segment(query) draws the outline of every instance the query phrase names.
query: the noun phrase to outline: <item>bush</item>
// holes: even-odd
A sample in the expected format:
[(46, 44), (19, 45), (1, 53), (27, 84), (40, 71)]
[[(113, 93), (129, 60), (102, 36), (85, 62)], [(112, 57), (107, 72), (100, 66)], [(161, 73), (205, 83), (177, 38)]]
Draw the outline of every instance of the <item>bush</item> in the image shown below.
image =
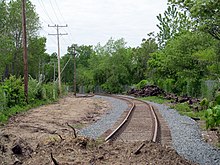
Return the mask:
[(30, 77), (28, 84), (28, 98), (29, 102), (32, 102), (36, 100), (37, 99), (42, 99), (42, 93), (41, 95), (42, 91), (42, 84), (36, 80), (31, 78)]
[(12, 107), (16, 105), (24, 105), (26, 104), (25, 100), (24, 89), (23, 81), (20, 77), (16, 79), (15, 76), (10, 76), (9, 79), (6, 79), (3, 85), (3, 89), (6, 95), (7, 101), (7, 105), (8, 107)]
[[(43, 84), (41, 94), (42, 94), (42, 98), (45, 100), (56, 100), (57, 97), (58, 99), (58, 91), (57, 84), (49, 83), (47, 84)], [(65, 88), (62, 88), (62, 92), (65, 93)]]
[(7, 106), (7, 101), (5, 93), (2, 87), (0, 85), (0, 111), (4, 110)]
[(216, 104), (220, 105), (220, 93), (218, 92), (217, 91), (215, 98), (215, 100)]
[(150, 83), (146, 80), (142, 80), (137, 84), (135, 85), (137, 89), (141, 89)]
[(206, 128), (212, 128), (220, 126), (220, 105), (216, 105), (215, 107), (207, 109), (206, 114), (205, 112), (206, 124)]
[(208, 108), (209, 106), (209, 102), (205, 97), (200, 103), (200, 105), (203, 110)]

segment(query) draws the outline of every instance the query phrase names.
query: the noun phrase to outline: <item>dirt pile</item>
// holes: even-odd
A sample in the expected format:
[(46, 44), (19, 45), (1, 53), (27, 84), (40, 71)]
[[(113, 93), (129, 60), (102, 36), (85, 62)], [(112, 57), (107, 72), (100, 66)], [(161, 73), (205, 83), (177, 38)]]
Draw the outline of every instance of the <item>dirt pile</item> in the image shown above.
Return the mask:
[(102, 141), (97, 141), (90, 139), (82, 137), (78, 137), (74, 139), (73, 138), (69, 139), (62, 140), (60, 139), (52, 140), (48, 143), (39, 145), (37, 149), (30, 155), (30, 157), (22, 161), (22, 165), (33, 165), (37, 162), (42, 165), (50, 164), (69, 165), (73, 165), (84, 164), (82, 165), (91, 164), (97, 165), (108, 164), (142, 164), (147, 165), (145, 164), (166, 165), (164, 164), (174, 165), (178, 164), (187, 165), (193, 164), (178, 155), (173, 149), (153, 143), (149, 142), (145, 142), (145, 144), (138, 154), (133, 154), (142, 143), (125, 143), (121, 142), (110, 144), (102, 143)]

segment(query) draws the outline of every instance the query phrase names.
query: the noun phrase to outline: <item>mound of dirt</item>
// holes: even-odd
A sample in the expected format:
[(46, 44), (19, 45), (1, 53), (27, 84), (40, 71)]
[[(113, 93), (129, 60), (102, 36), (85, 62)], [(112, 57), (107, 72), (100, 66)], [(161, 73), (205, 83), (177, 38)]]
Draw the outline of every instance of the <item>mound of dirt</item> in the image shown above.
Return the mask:
[(140, 143), (125, 143), (121, 142), (110, 144), (81, 137), (75, 139), (55, 140), (39, 146), (35, 152), (27, 159), (21, 164), (26, 165), (32, 165), (39, 161), (41, 165), (52, 164), (69, 165), (88, 164), (100, 165), (105, 164), (137, 164), (144, 165), (148, 164), (163, 165), (174, 165), (178, 164), (185, 165), (189, 165), (194, 164), (179, 156), (173, 149), (157, 144), (149, 142), (145, 142), (145, 144), (138, 154), (134, 154), (135, 150), (142, 144)]

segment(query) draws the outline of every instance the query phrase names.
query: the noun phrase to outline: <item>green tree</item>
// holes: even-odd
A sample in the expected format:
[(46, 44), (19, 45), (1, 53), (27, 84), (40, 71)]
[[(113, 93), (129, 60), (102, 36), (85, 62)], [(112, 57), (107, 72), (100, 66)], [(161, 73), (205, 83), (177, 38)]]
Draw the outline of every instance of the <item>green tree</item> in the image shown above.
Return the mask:
[(213, 50), (215, 46), (216, 41), (215, 41), (208, 35), (204, 33), (198, 32), (188, 32), (177, 37), (167, 42), (166, 47), (162, 50), (158, 52), (151, 55), (151, 58), (148, 63), (150, 67), (154, 72), (157, 77), (156, 79), (165, 82), (165, 79), (173, 79), (175, 83), (173, 87), (173, 91), (182, 94), (186, 94), (189, 88), (195, 90), (187, 93), (193, 96), (198, 95), (200, 90), (200, 80), (210, 76), (210, 72), (209, 67), (210, 65), (214, 64), (214, 59), (208, 61), (204, 60), (206, 56), (214, 57), (213, 58), (217, 56)]
[(159, 45), (163, 47), (168, 40), (173, 37), (177, 34), (182, 32), (184, 31), (188, 31), (192, 29), (192, 22), (186, 11), (180, 11), (177, 7), (173, 5), (169, 5), (167, 9), (164, 13), (164, 15), (163, 17), (160, 13), (157, 17), (158, 21), (159, 19), (159, 24), (157, 24), (157, 26), (159, 29), (160, 30), (158, 34), (157, 35), (159, 43)]
[(45, 65), (46, 65), (50, 62), (50, 58), (48, 54), (45, 53), (46, 49), (46, 38), (42, 37), (33, 37), (29, 39), (28, 52), (28, 56), (29, 70), (29, 74), (35, 79), (39, 79), (40, 74), (41, 75), (45, 75)]
[(7, 28), (8, 24), (8, 16), (7, 3), (4, 1), (0, 1), (0, 36), (0, 59), (1, 57), (0, 64), (0, 76), (3, 80), (4, 79), (7, 77), (9, 77), (9, 62), (13, 60), (12, 59), (13, 47), (14, 47), (12, 38), (9, 35), (9, 29)]
[[(23, 73), (22, 46), (22, 26), (21, 5), (21, 1), (19, 0), (12, 0), (8, 3), (5, 2), (7, 1), (2, 1), (0, 4), (1, 9), (0, 16), (1, 21), (3, 21), (4, 25), (0, 25), (5, 27), (1, 27), (4, 33), (4, 37), (3, 39), (7, 41), (3, 43), (0, 39), (0, 49), (3, 49), (4, 54), (2, 55), (7, 56), (6, 61), (5, 59), (3, 67), (6, 73), (16, 75), (22, 75)], [(37, 31), (38, 31), (40, 27), (39, 18), (35, 10), (35, 6), (32, 4), (30, 0), (26, 0), (26, 6), (27, 28), (27, 34), (28, 38), (32, 37), (37, 35)], [(9, 49), (7, 50), (5, 52), (5, 49)]]
[(132, 58), (133, 64), (131, 67), (133, 66), (131, 74), (132, 74), (133, 78), (133, 83), (137, 83), (144, 79), (145, 79), (148, 77), (150, 77), (148, 70), (148, 65), (147, 63), (150, 57), (150, 54), (154, 52), (158, 49), (158, 44), (157, 46), (156, 41), (154, 37), (154, 36), (151, 35), (153, 34), (149, 34), (149, 38), (146, 40), (147, 39), (143, 39), (141, 46), (133, 49), (133, 56)]
[(219, 13), (220, 9), (220, 1), (218, 0), (185, 0), (187, 1), (179, 0), (167, 0), (172, 4), (177, 5), (181, 8), (187, 10), (185, 11), (189, 11), (191, 15), (199, 24), (201, 29), (209, 33), (215, 38), (219, 40), (220, 40), (220, 17)]

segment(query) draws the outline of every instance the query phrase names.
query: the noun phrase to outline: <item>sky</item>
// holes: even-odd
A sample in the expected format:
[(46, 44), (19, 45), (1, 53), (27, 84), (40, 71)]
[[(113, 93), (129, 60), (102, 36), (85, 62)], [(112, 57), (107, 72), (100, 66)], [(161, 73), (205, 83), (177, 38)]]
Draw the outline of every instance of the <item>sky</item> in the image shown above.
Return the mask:
[(163, 14), (167, 7), (167, 0), (61, 0), (63, 1), (55, 0), (30, 0), (36, 6), (36, 11), (39, 15), (42, 28), (40, 31), (40, 35), (47, 38), (46, 48), (48, 53), (50, 54), (57, 51), (57, 37), (54, 35), (47, 35), (56, 33), (56, 28), (52, 27), (48, 27), (48, 25), (52, 26), (56, 25), (63, 26), (67, 25), (69, 27), (63, 27), (59, 28), (59, 32), (63, 34), (68, 33), (68, 35), (60, 35), (60, 42), (61, 56), (67, 52), (67, 47), (73, 44), (84, 45), (96, 45), (99, 43), (103, 46), (111, 37), (115, 40), (122, 38), (127, 42), (127, 46), (134, 47), (139, 46), (143, 38), (147, 38), (147, 34), (151, 32), (158, 32), (157, 24), (159, 23), (156, 17), (159, 13)]

